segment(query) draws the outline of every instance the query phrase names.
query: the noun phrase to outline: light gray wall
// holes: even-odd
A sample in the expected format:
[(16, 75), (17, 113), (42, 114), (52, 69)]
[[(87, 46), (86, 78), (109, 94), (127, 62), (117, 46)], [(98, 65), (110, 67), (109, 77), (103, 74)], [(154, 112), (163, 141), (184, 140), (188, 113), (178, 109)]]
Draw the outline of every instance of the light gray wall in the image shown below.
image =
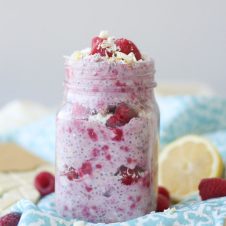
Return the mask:
[(61, 102), (63, 74), (63, 56), (71, 53), (75, 50), (89, 46), (91, 37), (99, 33), (100, 29), (108, 29), (114, 36), (130, 38), (145, 52), (152, 56), (156, 60), (157, 76), (157, 81), (167, 80), (172, 81), (200, 81), (209, 84), (215, 88), (219, 94), (226, 95), (225, 88), (226, 78), (226, 0), (220, 0), (120, 0), (109, 1), (105, 0), (37, 0), (0, 0), (0, 105), (16, 98), (25, 98), (52, 105)]

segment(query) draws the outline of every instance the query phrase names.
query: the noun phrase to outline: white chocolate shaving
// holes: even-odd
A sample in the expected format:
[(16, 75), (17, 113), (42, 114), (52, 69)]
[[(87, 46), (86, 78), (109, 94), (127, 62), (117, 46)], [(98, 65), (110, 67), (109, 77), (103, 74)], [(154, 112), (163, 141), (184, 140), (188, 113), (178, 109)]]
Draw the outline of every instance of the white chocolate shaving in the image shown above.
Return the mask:
[(101, 46), (101, 48), (105, 49), (109, 52), (115, 52), (117, 49), (116, 44), (114, 42), (114, 38), (110, 37), (105, 40), (103, 40), (103, 41), (100, 46)]
[(89, 54), (91, 50), (90, 48), (85, 48), (87, 49), (84, 49), (80, 51), (75, 51), (71, 56), (72, 59), (77, 61), (89, 55)]
[(106, 38), (106, 40), (109, 36), (109, 32), (105, 30), (103, 31), (101, 31), (99, 35), (100, 38)]
[(89, 121), (94, 121), (99, 122), (103, 124), (105, 124), (108, 119), (113, 115), (111, 114), (103, 115), (99, 113), (95, 115), (90, 115), (89, 117)]
[(117, 56), (115, 56), (117, 60), (122, 60), (126, 63), (130, 64), (135, 62), (137, 61), (135, 56), (133, 52), (132, 54), (132, 52), (127, 55), (127, 54), (120, 52), (116, 51), (118, 52), (115, 52), (115, 55)]

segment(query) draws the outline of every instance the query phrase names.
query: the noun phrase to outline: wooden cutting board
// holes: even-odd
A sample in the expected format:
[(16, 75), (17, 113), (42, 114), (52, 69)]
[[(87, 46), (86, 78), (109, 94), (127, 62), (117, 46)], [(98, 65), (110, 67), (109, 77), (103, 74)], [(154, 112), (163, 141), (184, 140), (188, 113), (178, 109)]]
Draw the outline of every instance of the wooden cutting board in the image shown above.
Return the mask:
[(35, 203), (40, 199), (40, 195), (34, 186), (34, 179), (37, 174), (42, 171), (46, 171), (50, 172), (54, 175), (54, 166), (46, 162), (40, 158), (30, 153), (23, 148), (13, 143), (0, 143), (0, 216), (1, 216), (9, 212), (12, 205), (22, 199), (28, 199)]
[(25, 171), (34, 169), (41, 165), (45, 164), (46, 162), (40, 158), (28, 152), (28, 151), (14, 143), (0, 143), (0, 171), (2, 172), (15, 171)]

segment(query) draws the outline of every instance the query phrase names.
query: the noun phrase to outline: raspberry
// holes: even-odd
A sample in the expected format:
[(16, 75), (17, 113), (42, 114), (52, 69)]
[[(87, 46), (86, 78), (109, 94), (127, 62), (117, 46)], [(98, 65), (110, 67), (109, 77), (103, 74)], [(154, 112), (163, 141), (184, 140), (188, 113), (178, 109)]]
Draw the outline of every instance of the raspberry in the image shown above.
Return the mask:
[(68, 180), (75, 180), (81, 178), (85, 175), (91, 175), (92, 173), (92, 164), (91, 166), (90, 162), (84, 162), (81, 167), (77, 170), (73, 167), (70, 167), (68, 172), (64, 173), (63, 175), (67, 176)]
[(207, 179), (202, 179), (198, 187), (200, 196), (201, 196), (202, 200), (208, 200), (206, 199), (221, 197), (226, 196), (226, 179), (218, 178), (205, 178)]
[(91, 53), (89, 54), (93, 55), (96, 54), (100, 54), (102, 56), (106, 56), (106, 55), (110, 57), (112, 56), (112, 53), (108, 51), (107, 50), (107, 49), (101, 47), (102, 42), (105, 40), (107, 40), (99, 37), (94, 37), (92, 40), (92, 44)]
[(43, 171), (45, 172), (41, 172), (35, 177), (34, 184), (36, 188), (39, 192), (41, 196), (47, 195), (48, 194), (54, 192), (55, 188), (55, 176), (48, 172)]
[(109, 150), (109, 146), (107, 145), (103, 145), (101, 149), (104, 151), (105, 151)]
[(132, 52), (132, 54), (133, 52), (136, 58), (136, 60), (140, 60), (142, 57), (141, 58), (141, 54), (140, 52), (136, 46), (132, 41), (122, 38), (121, 39), (117, 39), (115, 42), (116, 46), (120, 49), (120, 52), (122, 52), (128, 55), (128, 54)]
[(119, 119), (116, 115), (114, 115), (110, 117), (106, 122), (106, 126), (109, 127), (114, 128), (118, 126), (122, 126), (123, 125)]
[(94, 130), (95, 129), (89, 128), (88, 129), (87, 128), (88, 134), (91, 140), (95, 142), (96, 141), (98, 140), (98, 137)]
[(120, 180), (122, 184), (126, 185), (130, 185), (134, 183), (137, 183), (141, 176), (141, 173), (145, 171), (141, 168), (142, 167), (137, 166), (133, 169), (127, 167), (123, 165), (122, 166), (121, 165), (115, 174), (115, 176), (120, 176)]
[(170, 206), (170, 200), (165, 197), (164, 195), (160, 194), (158, 194), (157, 199), (157, 204), (156, 211), (159, 212), (163, 212), (164, 210), (169, 208)]
[(111, 155), (109, 154), (104, 157), (109, 161), (111, 160)]
[(128, 123), (132, 118), (137, 117), (137, 113), (131, 108), (126, 104), (124, 103), (120, 103), (116, 108), (113, 116), (112, 116), (107, 120), (106, 125), (107, 126), (113, 128), (117, 127), (122, 126)]
[(84, 163), (83, 163), (80, 170), (83, 175), (87, 174), (91, 175), (89, 174), (92, 174), (92, 164), (91, 166), (90, 162), (86, 162)]
[(21, 215), (21, 213), (13, 212), (11, 213), (10, 213), (1, 217), (0, 220), (0, 226), (17, 226), (19, 222)]
[(91, 192), (93, 190), (91, 186), (85, 186), (85, 188), (87, 192)]
[(170, 199), (170, 195), (169, 192), (165, 187), (159, 186), (158, 189), (158, 194), (160, 194), (164, 196), (168, 199)]
[(67, 176), (68, 180), (72, 180), (80, 178), (79, 177), (79, 175), (73, 167), (70, 167), (68, 172), (64, 174)]
[(115, 135), (112, 139), (112, 140), (117, 141), (121, 141), (123, 136), (123, 131), (121, 129), (117, 128), (113, 128), (112, 131), (113, 131)]
[(101, 169), (102, 167), (102, 165), (100, 164), (96, 164), (96, 168)]
[(115, 111), (115, 114), (119, 120), (123, 125), (129, 122), (132, 118), (137, 117), (137, 113), (131, 108), (126, 104), (124, 103), (120, 103), (117, 107)]
[(93, 48), (97, 45), (102, 43), (104, 39), (99, 37), (94, 37), (92, 40), (91, 47)]

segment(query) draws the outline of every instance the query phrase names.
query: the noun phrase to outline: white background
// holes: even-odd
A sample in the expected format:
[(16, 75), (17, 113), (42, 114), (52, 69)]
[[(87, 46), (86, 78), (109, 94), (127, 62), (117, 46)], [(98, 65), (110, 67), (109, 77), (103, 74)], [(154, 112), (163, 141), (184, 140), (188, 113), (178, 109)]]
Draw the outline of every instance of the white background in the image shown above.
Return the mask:
[(91, 38), (103, 29), (108, 29), (115, 37), (126, 37), (134, 41), (140, 49), (155, 58), (157, 71), (156, 80), (160, 83), (165, 80), (172, 81), (181, 81), (187, 83), (193, 81), (207, 84), (214, 88), (218, 94), (226, 96), (226, 0), (220, 0), (119, 0), (110, 1), (106, 0), (37, 0), (0, 0), (0, 106), (14, 99), (31, 99), (52, 106), (60, 102), (62, 98), (63, 64), (63, 56), (71, 54), (75, 50), (89, 46)]

